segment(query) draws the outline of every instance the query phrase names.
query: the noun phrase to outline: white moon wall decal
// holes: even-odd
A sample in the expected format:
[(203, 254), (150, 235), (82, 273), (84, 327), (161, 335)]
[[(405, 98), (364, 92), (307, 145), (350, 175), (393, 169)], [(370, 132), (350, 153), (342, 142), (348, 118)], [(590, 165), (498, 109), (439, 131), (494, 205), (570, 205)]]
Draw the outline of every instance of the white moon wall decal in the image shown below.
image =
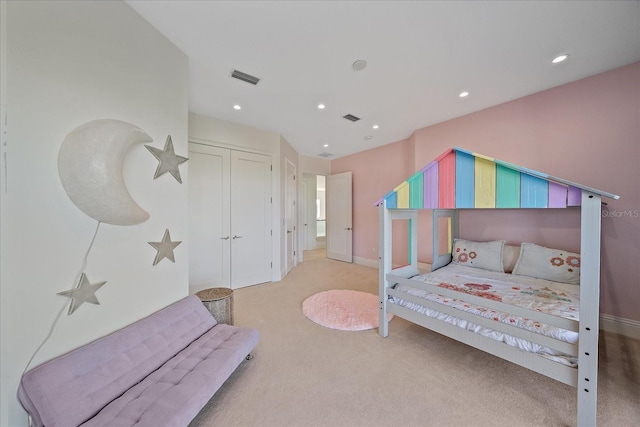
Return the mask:
[(134, 145), (153, 141), (151, 137), (138, 127), (128, 122), (110, 119), (101, 119), (84, 123), (70, 132), (65, 138), (59, 152), (58, 161), (58, 171), (63, 187), (74, 204), (87, 215), (101, 222), (116, 225), (133, 225), (146, 221), (150, 215), (134, 201), (125, 185), (123, 174), (123, 166), (126, 155)]

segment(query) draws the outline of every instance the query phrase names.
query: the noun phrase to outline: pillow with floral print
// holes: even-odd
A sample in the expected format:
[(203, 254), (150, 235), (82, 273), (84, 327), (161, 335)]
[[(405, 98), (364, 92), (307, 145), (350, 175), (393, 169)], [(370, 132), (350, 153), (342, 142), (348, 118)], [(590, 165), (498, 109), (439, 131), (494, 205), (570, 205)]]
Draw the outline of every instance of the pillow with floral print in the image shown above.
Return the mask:
[(504, 241), (478, 242), (460, 239), (455, 238), (453, 243), (452, 256), (452, 262), (461, 265), (489, 270), (491, 271), (504, 272), (502, 260)]
[(512, 274), (521, 275), (544, 279), (552, 281), (573, 284), (580, 284), (580, 254), (558, 249), (548, 248), (531, 243), (522, 243), (521, 248), (520, 255)]

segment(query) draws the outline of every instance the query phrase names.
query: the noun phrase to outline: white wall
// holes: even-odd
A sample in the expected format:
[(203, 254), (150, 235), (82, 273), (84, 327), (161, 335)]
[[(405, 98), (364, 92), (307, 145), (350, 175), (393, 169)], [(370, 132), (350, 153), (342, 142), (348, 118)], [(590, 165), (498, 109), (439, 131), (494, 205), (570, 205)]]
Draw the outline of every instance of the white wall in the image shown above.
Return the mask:
[(310, 157), (301, 155), (299, 158), (299, 173), (305, 173), (317, 175), (322, 175), (326, 176), (331, 174), (331, 161), (327, 159)]
[[(7, 26), (7, 49), (3, 49), (3, 61), (7, 61), (7, 91), (2, 93), (2, 103), (7, 103), (7, 144), (2, 151), (7, 157), (6, 179), (3, 183), (1, 229), (2, 260), (0, 281), (1, 329), (1, 351), (0, 426), (27, 426), (27, 418), (15, 396), (20, 376), (29, 358), (45, 337), (57, 314), (68, 300), (56, 294), (73, 286), (97, 223), (78, 209), (67, 196), (58, 178), (57, 155), (64, 137), (77, 126), (93, 119), (112, 118), (130, 122), (140, 127), (155, 140), (149, 145), (161, 148), (170, 133), (177, 154), (187, 156), (187, 118), (188, 104), (187, 57), (123, 2), (12, 2), (1, 11)], [(101, 225), (84, 271), (92, 282), (108, 281), (97, 293), (100, 305), (83, 304), (72, 316), (62, 315), (49, 341), (35, 358), (34, 365), (83, 344), (143, 317), (188, 294), (187, 219), (188, 162), (180, 166), (182, 185), (167, 173), (154, 181), (153, 176), (158, 162), (141, 144), (129, 151), (123, 177), (132, 196), (151, 216), (146, 222), (132, 226)], [(170, 230), (172, 239), (184, 241), (175, 250), (175, 264), (166, 259), (152, 267), (156, 251), (147, 242), (160, 240), (166, 227)]]
[(9, 406), (14, 406), (16, 412), (17, 403), (14, 399), (9, 405), (9, 398), (12, 384), (15, 388), (16, 380), (15, 370), (11, 372), (5, 368), (4, 362), (5, 358), (4, 353), (8, 345), (7, 335), (9, 318), (5, 314), (3, 307), (3, 301), (5, 301), (5, 283), (3, 279), (4, 265), (4, 257), (7, 249), (4, 234), (6, 211), (5, 195), (6, 177), (5, 161), (6, 133), (5, 119), (7, 83), (7, 69), (6, 65), (7, 59), (7, 1), (0, 1), (0, 154), (0, 273), (0, 426), (8, 426), (9, 412)]
[(243, 148), (252, 151), (265, 154), (279, 154), (280, 136), (278, 133), (245, 126), (231, 122), (190, 112), (189, 116), (188, 131), (190, 140), (197, 142), (205, 142), (214, 144), (219, 146), (237, 149)]

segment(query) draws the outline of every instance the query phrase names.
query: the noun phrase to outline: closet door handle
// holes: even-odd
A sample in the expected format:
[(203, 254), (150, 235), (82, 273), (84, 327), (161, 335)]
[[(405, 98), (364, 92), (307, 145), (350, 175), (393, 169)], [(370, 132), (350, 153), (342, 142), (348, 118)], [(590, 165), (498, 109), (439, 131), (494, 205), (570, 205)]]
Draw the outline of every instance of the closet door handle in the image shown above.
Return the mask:
[(347, 230), (352, 230), (352, 228), (350, 227), (348, 227), (343, 229)]
[(229, 240), (229, 236), (224, 236), (226, 237), (219, 238), (222, 240)]
[(239, 236), (235, 235), (231, 238), (234, 239), (242, 238), (242, 236)]

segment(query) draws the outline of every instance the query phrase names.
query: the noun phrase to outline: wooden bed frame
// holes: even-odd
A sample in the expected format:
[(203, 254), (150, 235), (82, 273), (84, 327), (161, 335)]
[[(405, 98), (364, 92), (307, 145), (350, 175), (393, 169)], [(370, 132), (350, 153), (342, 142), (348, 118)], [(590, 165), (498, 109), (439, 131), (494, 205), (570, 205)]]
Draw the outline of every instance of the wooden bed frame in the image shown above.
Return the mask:
[[(581, 267), (579, 321), (567, 319), (422, 283), (408, 278), (418, 274), (418, 210), (412, 202), (399, 203), (395, 194), (390, 193), (377, 203), (379, 207), (380, 239), (379, 295), (380, 299), (379, 333), (383, 338), (388, 335), (388, 312), (449, 337), (559, 381), (577, 388), (577, 420), (579, 426), (596, 426), (598, 354), (601, 220), (601, 196), (618, 199), (617, 195), (604, 192), (506, 163), (501, 163), (515, 170), (576, 189), (580, 189), (581, 221), (580, 245)], [(473, 314), (424, 300), (393, 289), (394, 285), (400, 283), (508, 313), (580, 333), (577, 346)], [(566, 366), (533, 353), (529, 353), (395, 304), (388, 302), (389, 296), (395, 296), (456, 317), (578, 357), (578, 369)], [(433, 209), (433, 256), (432, 271), (447, 264), (451, 261), (451, 240), (458, 235), (458, 209)], [(392, 223), (397, 220), (408, 221), (409, 263), (402, 267), (392, 268)], [(442, 227), (438, 225), (442, 217), (446, 220), (448, 253), (439, 252)], [(452, 152), (462, 151), (465, 155), (470, 153), (454, 148)], [(393, 191), (402, 191), (402, 184)], [(410, 182), (418, 173), (404, 182)], [(425, 175), (425, 201), (427, 192)]]

